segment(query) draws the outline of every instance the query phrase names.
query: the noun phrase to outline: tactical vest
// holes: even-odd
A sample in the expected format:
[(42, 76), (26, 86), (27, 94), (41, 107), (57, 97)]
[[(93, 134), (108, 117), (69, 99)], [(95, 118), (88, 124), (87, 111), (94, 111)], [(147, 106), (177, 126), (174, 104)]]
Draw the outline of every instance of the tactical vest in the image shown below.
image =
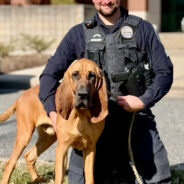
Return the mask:
[[(85, 57), (92, 60), (97, 63), (102, 70), (105, 76), (108, 90), (109, 90), (117, 96), (130, 94), (134, 95), (139, 96), (144, 92), (145, 88), (145, 82), (142, 70), (144, 64), (143, 60), (145, 60), (144, 54), (138, 51), (137, 44), (136, 40), (138, 35), (137, 34), (138, 26), (141, 20), (141, 18), (132, 15), (128, 15), (122, 25), (120, 29), (116, 30), (113, 34), (104, 34), (97, 24), (95, 18), (90, 19), (90, 20), (83, 23), (83, 27), (85, 36), (86, 46), (85, 53)], [(136, 85), (136, 89), (132, 86), (131, 82), (127, 82), (131, 78), (132, 82)]]

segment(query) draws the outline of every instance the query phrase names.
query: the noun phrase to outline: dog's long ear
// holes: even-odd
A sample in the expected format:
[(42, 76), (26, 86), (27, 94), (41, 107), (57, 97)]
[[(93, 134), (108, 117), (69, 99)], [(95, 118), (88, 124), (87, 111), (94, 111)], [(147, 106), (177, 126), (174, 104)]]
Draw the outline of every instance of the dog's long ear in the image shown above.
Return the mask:
[(73, 107), (73, 88), (72, 90), (69, 76), (69, 73), (66, 71), (62, 80), (57, 90), (56, 95), (55, 101), (56, 105), (57, 112), (61, 114), (64, 119), (68, 119), (70, 113)]
[(105, 80), (104, 76), (101, 73), (101, 78), (100, 82), (99, 87), (93, 96), (93, 106), (91, 110), (91, 116), (92, 114), (91, 122), (93, 123), (97, 123), (105, 119), (108, 114), (108, 103), (107, 92)]

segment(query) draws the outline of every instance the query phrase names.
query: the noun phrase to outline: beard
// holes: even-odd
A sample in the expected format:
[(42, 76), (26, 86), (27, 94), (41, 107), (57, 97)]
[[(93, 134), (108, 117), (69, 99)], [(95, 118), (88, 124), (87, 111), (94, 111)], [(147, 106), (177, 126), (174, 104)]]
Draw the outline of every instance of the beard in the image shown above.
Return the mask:
[(103, 16), (106, 17), (110, 17), (114, 15), (117, 11), (119, 8), (119, 6), (116, 6), (112, 8), (114, 9), (110, 10), (112, 11), (106, 12), (101, 8), (97, 11)]

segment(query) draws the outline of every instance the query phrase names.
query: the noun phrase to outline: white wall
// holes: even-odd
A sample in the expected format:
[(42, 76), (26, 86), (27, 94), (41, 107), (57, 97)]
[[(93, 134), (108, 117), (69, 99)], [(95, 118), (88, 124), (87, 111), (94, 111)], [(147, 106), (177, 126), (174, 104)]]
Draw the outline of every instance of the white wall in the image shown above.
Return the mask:
[(93, 6), (88, 5), (84, 5), (61, 5), (57, 6), (51, 5), (32, 5), (21, 7), (23, 6), (14, 6), (4, 5), (0, 6), (0, 43), (9, 43), (12, 39), (15, 40), (19, 39), (19, 38), (22, 33), (32, 36), (39, 36), (45, 38), (49, 40), (54, 39), (56, 40), (52, 46), (54, 48), (56, 48), (63, 37), (70, 28), (75, 25), (82, 22), (87, 18), (94, 14), (94, 10)]

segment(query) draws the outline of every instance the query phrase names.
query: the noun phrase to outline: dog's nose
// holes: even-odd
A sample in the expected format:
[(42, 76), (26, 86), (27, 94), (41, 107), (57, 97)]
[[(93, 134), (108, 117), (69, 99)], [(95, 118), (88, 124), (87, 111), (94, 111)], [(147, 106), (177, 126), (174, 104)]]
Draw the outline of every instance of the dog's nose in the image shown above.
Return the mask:
[(84, 90), (82, 90), (78, 92), (78, 96), (82, 99), (84, 99), (88, 98), (89, 94), (88, 95), (88, 91)]

